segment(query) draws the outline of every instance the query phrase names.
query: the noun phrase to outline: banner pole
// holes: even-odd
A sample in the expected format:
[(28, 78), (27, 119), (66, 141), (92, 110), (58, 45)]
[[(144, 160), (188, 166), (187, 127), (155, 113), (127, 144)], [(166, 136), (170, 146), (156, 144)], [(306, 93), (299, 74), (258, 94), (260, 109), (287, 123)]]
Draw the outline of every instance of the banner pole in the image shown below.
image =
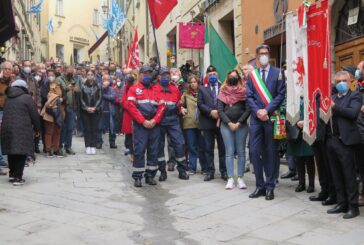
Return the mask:
[(156, 36), (155, 29), (154, 25), (152, 23), (153, 35), (154, 35), (155, 43), (157, 54), (159, 69), (161, 68), (160, 59), (159, 53), (157, 40)]

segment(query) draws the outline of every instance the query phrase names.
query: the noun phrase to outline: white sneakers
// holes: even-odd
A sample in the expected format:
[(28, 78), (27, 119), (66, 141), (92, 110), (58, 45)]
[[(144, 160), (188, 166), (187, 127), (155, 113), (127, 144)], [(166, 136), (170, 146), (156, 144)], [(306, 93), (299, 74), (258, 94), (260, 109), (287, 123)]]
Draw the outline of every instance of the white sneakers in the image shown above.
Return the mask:
[(238, 177), (237, 182), (238, 185), (237, 185), (239, 189), (247, 189), (247, 187), (242, 177)]
[[(242, 177), (238, 177), (237, 182), (237, 187), (240, 189), (247, 189), (247, 187)], [(234, 180), (233, 178), (229, 178), (225, 187), (226, 190), (230, 190), (234, 188), (235, 186)]]
[(229, 178), (225, 187), (226, 190), (230, 190), (234, 188), (235, 187), (234, 180), (233, 178)]
[(96, 153), (96, 148), (94, 147), (87, 147), (86, 150), (86, 154), (89, 155), (95, 155)]

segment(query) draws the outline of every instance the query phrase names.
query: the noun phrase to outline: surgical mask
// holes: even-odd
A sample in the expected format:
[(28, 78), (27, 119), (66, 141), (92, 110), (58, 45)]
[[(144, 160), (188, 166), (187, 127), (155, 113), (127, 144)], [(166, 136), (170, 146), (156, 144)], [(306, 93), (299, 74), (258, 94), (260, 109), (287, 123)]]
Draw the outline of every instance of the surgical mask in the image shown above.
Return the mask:
[(119, 88), (121, 86), (121, 82), (117, 82), (116, 84)]
[(41, 79), (42, 78), (38, 75), (37, 75), (34, 77), (37, 82), (39, 82)]
[(167, 77), (161, 77), (160, 80), (161, 85), (165, 87), (169, 85), (170, 81), (171, 80)]
[(177, 75), (172, 75), (171, 78), (171, 79), (176, 82), (181, 78)]
[(348, 83), (341, 81), (343, 82), (339, 82), (336, 86), (337, 91), (340, 93), (338, 94), (342, 94), (346, 93), (349, 89), (348, 85), (346, 84)]
[(152, 76), (148, 75), (144, 75), (143, 79), (143, 83), (145, 86), (149, 86), (151, 83), (153, 79), (152, 80)]
[(215, 75), (211, 75), (210, 77), (209, 75), (208, 81), (209, 79), (209, 83), (212, 85), (215, 85), (217, 83), (218, 79), (219, 78)]
[(122, 72), (121, 69), (116, 69), (116, 70), (117, 73), (121, 73)]
[(49, 81), (54, 81), (55, 79), (55, 77), (54, 76), (50, 76), (48, 77)]
[(355, 72), (355, 78), (356, 80), (360, 80), (361, 78), (361, 72), (358, 68)]
[(268, 55), (261, 55), (259, 58), (259, 60), (260, 64), (264, 66), (268, 64), (269, 63), (269, 59)]
[(87, 78), (89, 80), (93, 80), (94, 78), (94, 76), (92, 75), (88, 75)]
[(30, 74), (31, 72), (31, 68), (29, 67), (24, 67), (23, 70), (26, 74)]

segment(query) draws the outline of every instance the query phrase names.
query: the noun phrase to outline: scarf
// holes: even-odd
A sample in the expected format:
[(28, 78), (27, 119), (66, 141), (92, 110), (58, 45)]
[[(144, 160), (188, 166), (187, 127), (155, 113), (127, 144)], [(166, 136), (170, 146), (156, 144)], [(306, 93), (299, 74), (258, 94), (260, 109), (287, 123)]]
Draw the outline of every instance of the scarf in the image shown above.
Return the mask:
[(196, 98), (197, 96), (198, 91), (196, 90), (189, 89), (188, 91), (188, 95), (189, 94)]
[(226, 104), (232, 105), (237, 103), (241, 101), (245, 101), (247, 97), (247, 93), (246, 88), (235, 86), (227, 86), (222, 89), (221, 89), (219, 94), (218, 97), (219, 100)]

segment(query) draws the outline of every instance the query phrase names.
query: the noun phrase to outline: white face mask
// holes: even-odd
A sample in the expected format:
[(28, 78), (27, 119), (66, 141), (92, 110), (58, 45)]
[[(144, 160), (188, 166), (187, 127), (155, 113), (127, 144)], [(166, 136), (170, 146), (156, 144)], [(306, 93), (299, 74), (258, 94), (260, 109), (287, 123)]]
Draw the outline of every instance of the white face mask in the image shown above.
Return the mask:
[(174, 75), (170, 78), (174, 81), (176, 82), (181, 78), (177, 75)]
[(25, 73), (29, 74), (31, 72), (31, 68), (29, 67), (24, 67), (23, 69)]
[(34, 77), (37, 82), (39, 82), (41, 79), (42, 78), (38, 75), (37, 75)]
[(269, 59), (268, 55), (261, 55), (259, 58), (259, 60), (260, 64), (264, 66), (268, 64), (269, 63)]
[(55, 79), (55, 77), (54, 76), (50, 76), (48, 77), (49, 81), (54, 81)]

